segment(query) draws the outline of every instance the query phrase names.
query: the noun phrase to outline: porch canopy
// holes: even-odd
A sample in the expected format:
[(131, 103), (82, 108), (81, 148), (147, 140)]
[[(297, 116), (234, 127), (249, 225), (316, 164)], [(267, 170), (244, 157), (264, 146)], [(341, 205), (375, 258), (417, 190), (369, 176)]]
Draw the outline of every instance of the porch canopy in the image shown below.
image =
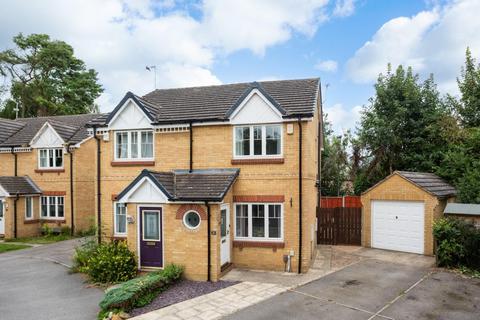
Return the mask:
[(39, 195), (43, 193), (38, 186), (27, 176), (0, 176), (0, 196), (5, 197), (17, 196), (34, 195)]
[(197, 202), (201, 201), (216, 202), (221, 202), (238, 176), (240, 169), (232, 168), (220, 169), (190, 170), (174, 170), (170, 172), (160, 172), (144, 169), (139, 176), (120, 193), (117, 197), (118, 203), (158, 203), (181, 202)]

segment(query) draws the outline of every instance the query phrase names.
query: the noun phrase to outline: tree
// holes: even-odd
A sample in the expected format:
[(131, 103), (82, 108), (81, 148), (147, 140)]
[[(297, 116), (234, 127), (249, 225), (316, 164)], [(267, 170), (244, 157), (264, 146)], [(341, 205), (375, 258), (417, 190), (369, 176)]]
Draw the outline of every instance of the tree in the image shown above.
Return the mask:
[(322, 195), (327, 196), (336, 196), (343, 195), (349, 192), (348, 188), (345, 184), (349, 179), (349, 158), (347, 149), (349, 144), (350, 137), (349, 133), (342, 135), (335, 135), (333, 131), (330, 123), (327, 118), (327, 114), (324, 115), (324, 149), (322, 152), (322, 180), (321, 187)]
[(476, 64), (476, 60), (472, 57), (470, 49), (467, 46), (465, 65), (461, 70), (461, 76), (459, 80), (457, 77), (457, 81), (461, 94), (461, 98), (460, 102), (457, 106), (457, 110), (463, 125), (466, 127), (480, 127), (480, 64)]
[(84, 62), (74, 56), (73, 48), (63, 41), (51, 40), (49, 36), (44, 34), (33, 34), (25, 36), (20, 33), (12, 39), (16, 47), (0, 52), (0, 75), (9, 81), (10, 97), (4, 101), (1, 116), (13, 117), (15, 113), (13, 109), (18, 105), (21, 117), (29, 117), (51, 115), (90, 113), (97, 110), (94, 101), (103, 90), (97, 79), (97, 73), (92, 69), (87, 70)]
[(353, 150), (357, 150), (357, 158), (360, 153), (364, 154), (361, 165), (356, 164), (358, 168), (355, 183), (355, 190), (357, 194), (382, 179), (396, 170), (427, 171), (432, 171), (434, 166), (441, 161), (445, 144), (440, 133), (439, 121), (447, 114), (446, 108), (439, 94), (432, 76), (420, 84), (418, 75), (413, 73), (411, 67), (406, 70), (400, 65), (393, 73), (389, 64), (386, 75), (380, 74), (375, 87), (375, 96), (369, 100), (370, 104), (363, 111), (358, 132), (358, 141), (354, 146)]

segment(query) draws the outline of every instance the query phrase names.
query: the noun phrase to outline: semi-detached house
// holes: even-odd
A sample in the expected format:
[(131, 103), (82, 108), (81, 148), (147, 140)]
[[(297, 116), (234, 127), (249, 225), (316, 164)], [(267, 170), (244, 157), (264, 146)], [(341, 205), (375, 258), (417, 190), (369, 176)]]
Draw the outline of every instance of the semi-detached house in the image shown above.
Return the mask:
[(316, 251), (316, 209), (318, 202), (321, 130), (321, 96), (319, 79), (303, 79), (246, 83), (200, 87), (156, 90), (142, 97), (129, 92), (111, 113), (89, 122), (89, 134), (95, 138), (97, 148), (93, 170), (98, 176), (95, 193), (96, 205), (100, 220), (102, 239), (123, 239), (138, 256), (139, 269), (161, 268), (170, 263), (184, 265), (186, 278), (201, 280), (216, 280), (231, 266), (280, 271), (305, 272), (310, 266)]

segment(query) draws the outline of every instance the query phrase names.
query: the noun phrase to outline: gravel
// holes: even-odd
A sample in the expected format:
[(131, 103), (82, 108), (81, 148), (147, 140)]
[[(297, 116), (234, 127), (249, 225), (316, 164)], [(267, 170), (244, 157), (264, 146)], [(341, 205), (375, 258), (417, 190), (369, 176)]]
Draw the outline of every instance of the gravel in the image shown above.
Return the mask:
[(237, 284), (238, 282), (229, 281), (207, 282), (203, 282), (184, 280), (173, 285), (165, 291), (160, 294), (148, 305), (141, 308), (134, 309), (129, 313), (131, 316), (135, 316), (159, 309), (174, 304), (200, 296)]

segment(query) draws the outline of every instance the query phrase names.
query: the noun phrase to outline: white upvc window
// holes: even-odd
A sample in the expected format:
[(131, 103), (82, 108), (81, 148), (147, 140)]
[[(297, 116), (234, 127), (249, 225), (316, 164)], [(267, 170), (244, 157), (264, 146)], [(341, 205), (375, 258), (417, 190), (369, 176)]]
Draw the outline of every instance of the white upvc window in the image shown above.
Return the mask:
[(41, 218), (46, 219), (64, 219), (64, 196), (41, 196), (40, 214)]
[(31, 197), (25, 197), (25, 219), (32, 219), (33, 217), (33, 198)]
[(115, 133), (115, 137), (114, 156), (115, 160), (125, 161), (138, 160), (153, 160), (154, 156), (154, 142), (153, 131), (149, 130), (150, 131), (119, 131)]
[(277, 124), (273, 125), (257, 125), (235, 126), (234, 129), (234, 141), (233, 152), (235, 158), (260, 158), (277, 157), (282, 156), (283, 152), (282, 138), (283, 132), (281, 124)]
[(117, 236), (125, 236), (127, 233), (127, 209), (125, 204), (121, 203), (114, 202), (114, 234)]
[(47, 149), (39, 149), (38, 152), (39, 158), (38, 167), (41, 169), (56, 169), (63, 168), (63, 149), (61, 148), (51, 148)]
[(267, 241), (283, 241), (283, 225), (284, 223), (283, 204), (275, 203), (235, 203), (235, 239), (240, 240)]

